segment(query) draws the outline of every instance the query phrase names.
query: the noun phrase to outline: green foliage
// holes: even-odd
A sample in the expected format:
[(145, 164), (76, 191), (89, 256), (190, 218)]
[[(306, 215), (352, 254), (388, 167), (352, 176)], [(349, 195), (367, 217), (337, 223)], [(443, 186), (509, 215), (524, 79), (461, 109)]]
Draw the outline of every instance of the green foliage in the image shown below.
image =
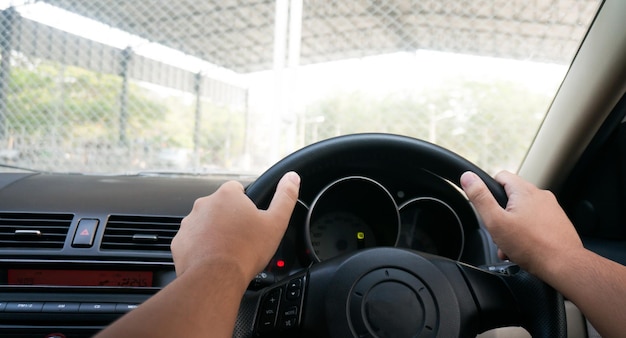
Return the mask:
[(202, 106), (208, 106), (203, 112), (200, 134), (200, 147), (201, 145), (200, 163), (209, 164), (220, 164), (224, 167), (228, 168), (233, 165), (232, 160), (235, 154), (240, 154), (243, 152), (244, 144), (245, 121), (244, 114), (234, 111), (223, 106), (208, 105), (204, 102)]
[(516, 169), (524, 155), (552, 98), (544, 94), (535, 92), (522, 85), (502, 80), (490, 82), (459, 80), (413, 92), (377, 97), (361, 92), (342, 93), (309, 106), (305, 120), (324, 119), (319, 123), (307, 123), (305, 139), (307, 143), (342, 134), (364, 132), (386, 132), (407, 135), (433, 142), (450, 149), (469, 159), (489, 171), (496, 171), (502, 168)]
[[(87, 138), (94, 137), (110, 141), (119, 139), (119, 128), (112, 128), (120, 123), (122, 79), (116, 76), (91, 72), (80, 68), (42, 63), (32, 68), (12, 67), (7, 100), (8, 107), (7, 122), (10, 129), (33, 134), (57, 133), (60, 140), (81, 137)], [(140, 88), (131, 84), (129, 88), (127, 104), (127, 125), (134, 135), (140, 135), (151, 129), (152, 124), (163, 118), (166, 112), (164, 108), (147, 99)]]
[[(127, 171), (136, 168), (156, 170), (160, 168), (197, 169), (232, 168), (244, 152), (246, 127), (245, 114), (204, 100), (200, 104), (199, 132), (195, 140), (196, 100), (146, 89), (132, 82), (128, 85), (126, 118), (121, 117), (122, 80), (119, 76), (96, 73), (83, 69), (41, 62), (34, 67), (18, 66), (12, 68), (7, 100), (8, 108), (7, 118), (9, 137), (18, 140), (14, 144), (27, 144), (34, 150), (32, 163), (38, 163), (43, 157), (55, 160), (54, 166), (65, 160), (69, 168), (77, 160), (83, 166), (73, 170), (92, 170), (94, 159), (113, 158), (118, 162), (96, 163), (97, 170), (115, 169), (122, 162), (128, 162)], [(493, 173), (502, 168), (516, 170), (552, 98), (518, 84), (506, 81), (450, 80), (440, 85), (392, 94), (356, 92), (345, 92), (309, 105), (305, 115), (300, 119), (302, 135), (296, 136), (307, 144), (338, 135), (363, 132), (385, 132), (407, 135), (437, 143), (458, 153)], [(170, 154), (186, 153), (190, 155), (182, 168), (180, 163), (171, 164), (172, 159), (164, 159)], [(124, 135), (127, 143), (120, 142)], [(249, 126), (255, 133), (255, 126)]]
[[(195, 149), (197, 158), (218, 167), (229, 167), (233, 154), (239, 154), (243, 150), (244, 114), (234, 112), (225, 107), (218, 107), (209, 101), (201, 102), (201, 110), (198, 143), (194, 145), (195, 100), (189, 100), (178, 94), (146, 89), (133, 82), (129, 82), (125, 100), (125, 114), (122, 113), (122, 78), (116, 75), (102, 74), (79, 68), (43, 62), (35, 64), (16, 65), (11, 70), (8, 90), (6, 119), (8, 138), (3, 142), (22, 152), (22, 160), (31, 161), (22, 165), (43, 168), (37, 163), (50, 163), (48, 170), (96, 171), (141, 170), (158, 170), (165, 169), (188, 170), (180, 166), (191, 166), (189, 159), (181, 158), (181, 154), (189, 154)], [(195, 160), (193, 166), (202, 165)]]

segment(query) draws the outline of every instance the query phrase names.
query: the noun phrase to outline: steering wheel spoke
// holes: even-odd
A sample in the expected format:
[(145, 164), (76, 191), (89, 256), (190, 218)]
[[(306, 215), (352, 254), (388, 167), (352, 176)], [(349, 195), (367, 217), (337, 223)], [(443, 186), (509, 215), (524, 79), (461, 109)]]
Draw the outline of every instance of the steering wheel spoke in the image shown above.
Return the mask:
[(566, 337), (566, 330), (565, 311), (563, 297), (551, 287), (529, 273), (512, 264), (507, 264), (503, 269), (503, 266), (487, 267), (487, 269), (479, 269), (475, 267), (459, 263), (480, 309), (481, 315), (479, 320), (481, 332), (493, 328), (507, 326), (522, 326), (534, 336), (553, 337)]
[(292, 334), (298, 330), (301, 324), (303, 302), (305, 294), (307, 279), (307, 273), (300, 273), (270, 287), (263, 289), (254, 297), (258, 300), (255, 315), (255, 324), (252, 331), (262, 335), (275, 336), (282, 334)]

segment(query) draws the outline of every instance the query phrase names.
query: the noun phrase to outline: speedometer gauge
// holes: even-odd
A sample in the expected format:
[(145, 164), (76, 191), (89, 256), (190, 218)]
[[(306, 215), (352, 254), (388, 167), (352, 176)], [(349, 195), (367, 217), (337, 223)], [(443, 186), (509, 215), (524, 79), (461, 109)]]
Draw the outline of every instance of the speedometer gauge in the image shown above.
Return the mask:
[(362, 248), (372, 247), (376, 246), (376, 240), (374, 234), (369, 226), (360, 218), (350, 213), (344, 212), (333, 212), (322, 216), (315, 221), (310, 227), (311, 246), (320, 260), (325, 260), (344, 253), (355, 251)]
[(399, 235), (400, 223), (398, 208), (391, 194), (379, 183), (371, 179), (360, 176), (350, 176), (335, 181), (320, 192), (313, 202), (307, 216), (305, 235), (308, 244), (307, 248), (312, 259), (316, 261), (323, 261), (345, 253), (349, 253), (361, 249), (382, 246), (395, 246)]

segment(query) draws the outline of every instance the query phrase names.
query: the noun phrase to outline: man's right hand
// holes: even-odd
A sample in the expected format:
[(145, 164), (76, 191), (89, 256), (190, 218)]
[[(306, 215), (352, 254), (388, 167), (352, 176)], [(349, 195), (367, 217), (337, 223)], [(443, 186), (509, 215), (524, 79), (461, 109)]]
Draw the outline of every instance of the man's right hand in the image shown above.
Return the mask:
[(583, 249), (582, 243), (574, 227), (558, 203), (554, 195), (549, 191), (540, 189), (516, 175), (509, 172), (503, 171), (494, 178), (503, 185), (509, 200), (505, 210), (500, 207), (482, 180), (475, 173), (467, 172), (461, 176), (461, 184), (469, 199), (473, 204), (482, 218), (486, 227), (503, 254), (528, 271), (545, 280), (549, 278), (550, 272), (556, 271), (554, 265), (563, 260), (567, 260), (571, 253)]

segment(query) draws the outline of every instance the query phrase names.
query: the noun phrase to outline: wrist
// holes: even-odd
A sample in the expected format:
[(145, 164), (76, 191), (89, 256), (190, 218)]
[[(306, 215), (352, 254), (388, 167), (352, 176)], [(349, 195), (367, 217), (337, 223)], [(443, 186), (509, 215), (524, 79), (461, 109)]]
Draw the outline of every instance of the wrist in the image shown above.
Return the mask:
[(585, 262), (589, 260), (590, 251), (581, 246), (582, 247), (576, 247), (566, 250), (562, 250), (546, 259), (541, 260), (541, 265), (537, 272), (532, 272), (538, 276), (538, 277), (554, 287), (558, 289), (561, 282), (570, 278), (575, 278), (580, 271), (580, 266), (585, 266)]
[(235, 259), (223, 257), (213, 257), (190, 265), (180, 276), (194, 276), (191, 278), (200, 278), (200, 280), (209, 281), (215, 281), (216, 279), (228, 281), (228, 283), (234, 286), (243, 293), (247, 288), (252, 278), (250, 278), (243, 267)]

